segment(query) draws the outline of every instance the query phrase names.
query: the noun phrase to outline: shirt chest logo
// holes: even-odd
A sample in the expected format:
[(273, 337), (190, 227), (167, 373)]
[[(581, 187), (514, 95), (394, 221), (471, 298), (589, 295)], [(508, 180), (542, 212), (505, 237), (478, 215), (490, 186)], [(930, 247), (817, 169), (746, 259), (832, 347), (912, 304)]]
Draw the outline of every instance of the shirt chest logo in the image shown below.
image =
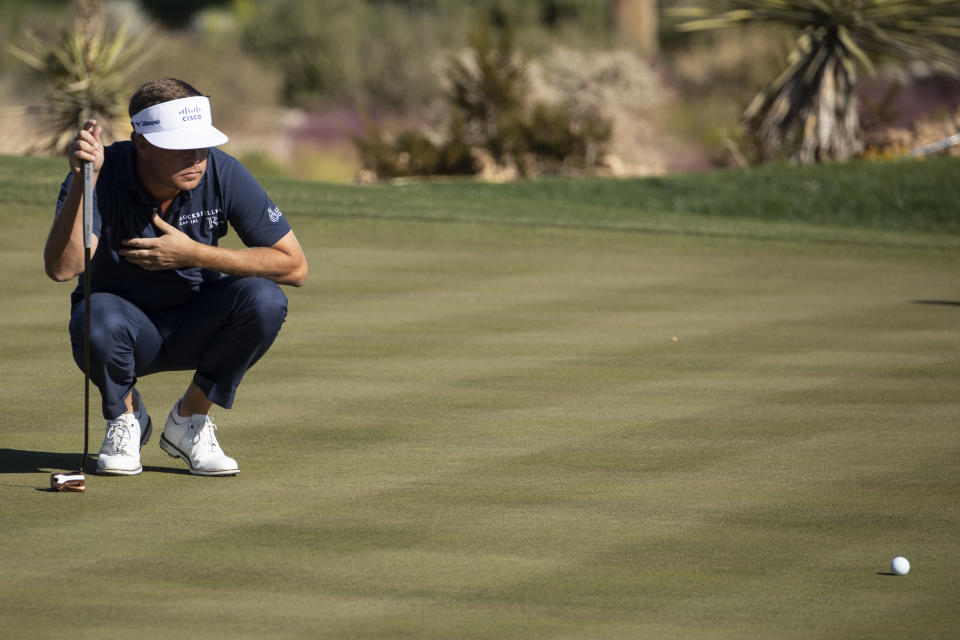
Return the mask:
[(180, 214), (177, 221), (177, 226), (182, 229), (187, 226), (200, 225), (204, 225), (206, 229), (214, 229), (219, 225), (221, 209), (216, 207), (215, 209), (205, 210)]

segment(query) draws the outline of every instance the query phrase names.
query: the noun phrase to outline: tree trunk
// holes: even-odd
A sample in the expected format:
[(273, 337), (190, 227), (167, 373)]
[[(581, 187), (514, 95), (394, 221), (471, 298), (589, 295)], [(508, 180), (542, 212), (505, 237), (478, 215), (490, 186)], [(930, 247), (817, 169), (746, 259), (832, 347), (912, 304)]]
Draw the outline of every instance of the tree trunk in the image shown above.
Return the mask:
[(805, 119), (801, 147), (797, 154), (797, 159), (802, 165), (833, 160), (847, 160), (862, 152), (859, 128), (858, 106), (854, 88), (856, 81), (835, 55), (829, 58), (817, 91)]
[(615, 31), (619, 36), (644, 55), (653, 55), (657, 53), (658, 47), (658, 13), (656, 0), (612, 0), (612, 15)]
[(744, 113), (745, 123), (757, 146), (761, 161), (771, 161), (788, 151), (792, 160), (801, 164), (811, 164), (828, 161), (846, 160), (859, 154), (863, 147), (861, 138), (856, 96), (854, 92), (856, 81), (855, 69), (844, 64), (838, 48), (829, 43), (807, 44), (793, 53), (803, 59), (782, 82), (778, 81), (760, 93)]

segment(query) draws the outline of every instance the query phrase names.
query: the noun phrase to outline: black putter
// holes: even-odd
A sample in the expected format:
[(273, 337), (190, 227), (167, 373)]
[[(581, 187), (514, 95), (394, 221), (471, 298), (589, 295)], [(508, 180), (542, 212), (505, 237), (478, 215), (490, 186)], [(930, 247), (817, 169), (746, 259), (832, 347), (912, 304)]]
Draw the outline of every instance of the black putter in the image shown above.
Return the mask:
[(84, 471), (89, 447), (89, 395), (90, 379), (89, 375), (90, 363), (90, 301), (91, 297), (90, 282), (90, 267), (92, 248), (92, 211), (93, 167), (91, 161), (82, 161), (83, 183), (83, 197), (82, 201), (83, 217), (82, 221), (83, 231), (84, 253), (83, 293), (84, 299), (83, 351), (84, 387), (84, 446), (78, 472), (58, 473), (51, 474), (50, 482), (52, 490), (60, 492), (82, 492), (86, 490)]

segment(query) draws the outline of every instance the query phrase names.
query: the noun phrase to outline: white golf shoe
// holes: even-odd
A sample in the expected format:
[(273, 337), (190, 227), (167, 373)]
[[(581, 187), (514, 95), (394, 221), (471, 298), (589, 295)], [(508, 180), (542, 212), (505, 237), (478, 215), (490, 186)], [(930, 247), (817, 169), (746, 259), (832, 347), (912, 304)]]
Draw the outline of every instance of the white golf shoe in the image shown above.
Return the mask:
[(237, 462), (225, 454), (219, 444), (216, 435), (217, 428), (209, 415), (195, 414), (188, 418), (183, 418), (178, 415), (179, 400), (169, 415), (160, 439), (160, 447), (172, 457), (182, 459), (187, 463), (191, 474), (209, 476), (235, 475), (239, 473)]
[(99, 474), (110, 475), (135, 475), (141, 473), (142, 467), (140, 460), (141, 426), (134, 414), (123, 414), (117, 418), (107, 422), (107, 431), (98, 455), (97, 470)]

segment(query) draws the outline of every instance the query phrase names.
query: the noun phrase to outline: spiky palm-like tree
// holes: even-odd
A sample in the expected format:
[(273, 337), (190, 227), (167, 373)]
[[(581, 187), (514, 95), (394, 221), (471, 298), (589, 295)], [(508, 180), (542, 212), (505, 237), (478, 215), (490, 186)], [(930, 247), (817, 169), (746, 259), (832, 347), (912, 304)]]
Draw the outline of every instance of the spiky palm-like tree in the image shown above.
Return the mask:
[(854, 90), (860, 69), (873, 74), (878, 62), (886, 58), (903, 61), (920, 60), (941, 72), (960, 78), (960, 0), (717, 0), (706, 6), (674, 9), (671, 14), (686, 19), (679, 28), (685, 31), (708, 30), (755, 23), (785, 26), (800, 32), (783, 71), (752, 100), (743, 116), (754, 133), (764, 154), (768, 158), (777, 150), (791, 147), (793, 159), (802, 163), (849, 158), (863, 150)]
[(126, 83), (130, 73), (144, 58), (151, 32), (147, 31), (131, 37), (123, 27), (111, 35), (105, 33), (98, 3), (91, 0), (77, 0), (78, 16), (71, 27), (63, 32), (59, 42), (47, 43), (27, 33), (27, 49), (8, 44), (6, 48), (9, 53), (44, 76), (47, 84), (47, 97), (42, 124), (45, 131), (33, 150), (64, 153), (71, 139), (87, 119), (96, 119), (103, 128), (104, 140), (116, 139), (117, 124), (127, 119), (125, 102), (130, 90)]

